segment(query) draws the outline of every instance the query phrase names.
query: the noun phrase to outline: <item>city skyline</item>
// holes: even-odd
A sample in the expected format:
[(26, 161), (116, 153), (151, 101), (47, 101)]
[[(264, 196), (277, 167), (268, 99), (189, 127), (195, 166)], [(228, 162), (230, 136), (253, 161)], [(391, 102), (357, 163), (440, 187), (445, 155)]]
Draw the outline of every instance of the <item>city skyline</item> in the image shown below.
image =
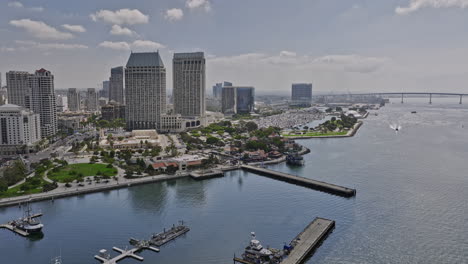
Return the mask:
[[(120, 1), (101, 1), (97, 6), (84, 3), (62, 3), (56, 0), (39, 1), (6, 1), (0, 10), (0, 31), (3, 37), (0, 43), (1, 73), (11, 70), (31, 70), (43, 67), (51, 70), (56, 77), (56, 87), (63, 89), (74, 87), (82, 88), (95, 87), (108, 77), (108, 69), (123, 64), (131, 51), (160, 51), (163, 60), (169, 61), (175, 52), (204, 51), (209, 69), (207, 84), (212, 85), (224, 79), (230, 79), (241, 85), (255, 85), (258, 94), (270, 93), (287, 95), (292, 82), (314, 82), (317, 92), (334, 91), (438, 91), (449, 90), (463, 92), (468, 79), (465, 71), (467, 58), (466, 45), (468, 37), (453, 33), (462, 30), (466, 17), (463, 1), (417, 0), (391, 0), (368, 3), (364, 1), (341, 2), (333, 1), (305, 1), (285, 7), (282, 1), (268, 1), (268, 13), (262, 14), (266, 1), (232, 3), (212, 1), (170, 1), (166, 0), (131, 3)], [(282, 22), (275, 19), (278, 14), (293, 18)], [(236, 31), (238, 40), (234, 46), (229, 36)], [(235, 17), (244, 17), (243, 21), (229, 22)], [(172, 91), (172, 80), (168, 79), (168, 92)], [(173, 75), (169, 66), (167, 74)], [(222, 27), (214, 27), (218, 22)]]

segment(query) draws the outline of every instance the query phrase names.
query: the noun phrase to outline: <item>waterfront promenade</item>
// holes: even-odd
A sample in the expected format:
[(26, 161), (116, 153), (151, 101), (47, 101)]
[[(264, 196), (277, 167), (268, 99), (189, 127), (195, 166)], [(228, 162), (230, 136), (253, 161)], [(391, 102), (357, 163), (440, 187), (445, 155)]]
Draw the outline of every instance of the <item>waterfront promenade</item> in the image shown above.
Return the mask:
[(22, 204), (29, 202), (33, 202), (47, 200), (52, 200), (58, 198), (98, 192), (122, 188), (126, 188), (131, 186), (151, 183), (164, 181), (188, 177), (187, 172), (174, 175), (167, 175), (149, 176), (131, 179), (120, 177), (118, 181), (110, 181), (107, 183), (101, 183), (79, 187), (74, 187), (66, 188), (65, 186), (61, 186), (49, 192), (9, 198), (0, 199), (0, 207), (4, 207)]

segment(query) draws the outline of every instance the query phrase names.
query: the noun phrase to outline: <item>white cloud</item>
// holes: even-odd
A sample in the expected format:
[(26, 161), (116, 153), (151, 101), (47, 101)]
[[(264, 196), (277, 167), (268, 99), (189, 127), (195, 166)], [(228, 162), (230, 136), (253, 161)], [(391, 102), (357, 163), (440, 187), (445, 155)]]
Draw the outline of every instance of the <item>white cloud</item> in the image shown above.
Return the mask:
[(132, 48), (138, 48), (150, 50), (155, 50), (164, 48), (166, 47), (162, 44), (155, 42), (147, 40), (137, 40), (132, 43)]
[(8, 5), (8, 7), (19, 8), (23, 8), (24, 6), (21, 2), (15, 1), (11, 2), (9, 2)]
[(288, 51), (281, 51), (280, 54), (280, 56), (287, 57), (294, 57), (298, 55), (294, 52)]
[(43, 12), (45, 9), (42, 7), (32, 7), (28, 9), (35, 12)]
[(186, 6), (190, 9), (197, 9), (201, 8), (208, 12), (211, 11), (211, 3), (208, 1), (210, 0), (187, 0), (186, 2)]
[(82, 49), (86, 49), (89, 47), (88, 46), (80, 44), (76, 44), (56, 43), (42, 43), (31, 41), (24, 41), (18, 40), (17, 39), (16, 44), (20, 45), (23, 50), (28, 49), (37, 48), (35, 49), (48, 50), (71, 50)]
[[(7, 3), (8, 7), (17, 8), (26, 8), (21, 2), (17, 1), (12, 1), (12, 2)], [(42, 7), (31, 7), (26, 9), (36, 12), (40, 12), (44, 11), (44, 8)]]
[(312, 61), (318, 65), (329, 66), (337, 66), (348, 72), (370, 73), (376, 71), (389, 61), (389, 59), (384, 57), (366, 57), (358, 55), (353, 54), (351, 55), (329, 55), (317, 58)]
[(165, 19), (171, 21), (178, 21), (182, 19), (184, 14), (182, 10), (177, 8), (167, 9), (165, 16)]
[(408, 6), (403, 7), (399, 6), (395, 9), (395, 12), (400, 15), (406, 15), (419, 10), (419, 9), (428, 7), (435, 8), (449, 8), (451, 7), (464, 8), (468, 7), (468, 0), (408, 0), (410, 1), (408, 5)]
[(86, 30), (83, 26), (79, 25), (75, 25), (66, 24), (62, 25), (62, 27), (70, 31), (80, 33), (86, 32)]
[(128, 50), (132, 49), (141, 50), (150, 50), (150, 51), (164, 48), (166, 47), (162, 44), (155, 42), (147, 40), (137, 40), (132, 43), (124, 42), (117, 42), (105, 41), (99, 44), (100, 47), (112, 49), (117, 50)]
[(115, 42), (105, 41), (101, 43), (100, 42), (99, 46), (105, 48), (106, 48), (117, 50), (130, 50), (130, 45), (126, 42)]
[(10, 21), (10, 25), (21, 28), (25, 29), (28, 33), (37, 38), (42, 39), (55, 39), (59, 40), (66, 39), (70, 39), (74, 37), (74, 35), (70, 33), (66, 32), (62, 32), (53, 27), (48, 25), (41, 21), (36, 21), (29, 19), (22, 19), (20, 20), (14, 20)]
[(144, 14), (137, 9), (129, 10), (131, 9), (122, 9), (115, 11), (105, 10), (101, 10), (95, 13), (90, 15), (94, 22), (100, 20), (106, 23), (113, 24), (122, 25), (126, 24), (128, 25), (143, 24), (147, 24), (149, 21), (149, 16)]
[(12, 47), (0, 47), (0, 51), (3, 52), (12, 52), (16, 51), (16, 49)]
[(128, 28), (119, 26), (120, 25), (113, 25), (111, 30), (110, 33), (110, 34), (115, 35), (134, 36), (132, 35), (136, 34), (136, 33)]

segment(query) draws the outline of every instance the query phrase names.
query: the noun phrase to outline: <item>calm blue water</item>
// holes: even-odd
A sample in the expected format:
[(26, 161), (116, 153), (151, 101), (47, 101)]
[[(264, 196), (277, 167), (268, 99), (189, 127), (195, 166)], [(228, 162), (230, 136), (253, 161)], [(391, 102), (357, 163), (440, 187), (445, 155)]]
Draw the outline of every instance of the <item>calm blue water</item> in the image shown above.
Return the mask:
[[(336, 228), (308, 263), (467, 263), (468, 257), (468, 150), (468, 105), (459, 106), (457, 99), (437, 98), (432, 106), (422, 99), (406, 99), (404, 104), (390, 104), (380, 110), (378, 116), (371, 115), (354, 138), (302, 140), (303, 144), (311, 149), (311, 153), (305, 156), (306, 166), (299, 168), (291, 168), (284, 164), (271, 166), (275, 169), (357, 189), (357, 197), (350, 199), (334, 196), (240, 171), (228, 173), (226, 177), (200, 182), (187, 179), (57, 200), (53, 203), (49, 202), (33, 203), (34, 209), (42, 210), (45, 236), (41, 240), (33, 241), (15, 235), (8, 231), (0, 230), (0, 263), (49, 263), (51, 258), (61, 253), (64, 264), (100, 263), (92, 258), (101, 248), (126, 247), (130, 237), (148, 238), (151, 233), (160, 231), (181, 219), (187, 221), (192, 230), (184, 236), (161, 248), (161, 253), (143, 252), (144, 263), (231, 263), (234, 253), (240, 254), (247, 242), (251, 231), (255, 231), (263, 244), (278, 247), (290, 240), (317, 216), (336, 220)], [(18, 207), (0, 209), (0, 223), (22, 215)], [(401, 124), (402, 130), (397, 134), (388, 127), (393, 123)], [(119, 263), (139, 263), (129, 259)], [(419, 113), (410, 114), (414, 109)]]

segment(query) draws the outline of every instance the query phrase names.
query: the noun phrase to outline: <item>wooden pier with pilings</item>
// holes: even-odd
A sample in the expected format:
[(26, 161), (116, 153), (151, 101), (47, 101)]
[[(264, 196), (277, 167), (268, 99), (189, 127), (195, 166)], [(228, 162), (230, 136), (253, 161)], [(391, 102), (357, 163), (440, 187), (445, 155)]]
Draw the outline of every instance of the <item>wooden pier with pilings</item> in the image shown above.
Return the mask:
[(356, 195), (356, 190), (324, 182), (302, 177), (296, 176), (289, 174), (275, 171), (264, 168), (246, 165), (241, 165), (242, 169), (261, 175), (271, 178), (291, 183), (313, 189), (329, 193), (340, 196), (347, 197), (352, 197)]

